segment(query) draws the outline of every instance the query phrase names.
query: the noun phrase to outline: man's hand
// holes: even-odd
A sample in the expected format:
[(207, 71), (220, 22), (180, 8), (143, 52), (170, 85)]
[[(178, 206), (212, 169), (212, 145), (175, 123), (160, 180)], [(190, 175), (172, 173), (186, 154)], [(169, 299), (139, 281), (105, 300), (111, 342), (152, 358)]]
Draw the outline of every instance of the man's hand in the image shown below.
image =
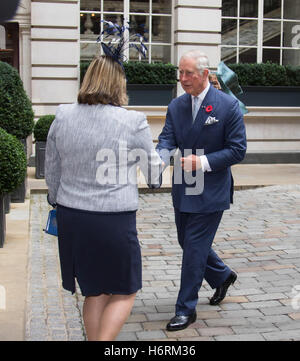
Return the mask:
[(189, 172), (203, 168), (202, 167), (200, 157), (198, 157), (195, 155), (192, 154), (187, 157), (184, 157), (180, 158), (181, 162), (182, 169), (187, 172)]

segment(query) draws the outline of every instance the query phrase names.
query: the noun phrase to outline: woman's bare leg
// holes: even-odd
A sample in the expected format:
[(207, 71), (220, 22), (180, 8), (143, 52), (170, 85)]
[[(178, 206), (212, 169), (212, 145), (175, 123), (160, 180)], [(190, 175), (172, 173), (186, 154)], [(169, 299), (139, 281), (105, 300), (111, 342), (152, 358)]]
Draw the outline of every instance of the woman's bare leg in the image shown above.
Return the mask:
[(103, 312), (101, 317), (98, 338), (99, 341), (112, 341), (116, 338), (120, 331), (130, 314), (133, 306), (136, 294), (135, 293), (130, 295), (112, 295)]
[(97, 341), (99, 333), (100, 326), (100, 322), (103, 312), (111, 297), (111, 295), (102, 294), (98, 296), (94, 296), (86, 297), (83, 306), (83, 318), (88, 341)]

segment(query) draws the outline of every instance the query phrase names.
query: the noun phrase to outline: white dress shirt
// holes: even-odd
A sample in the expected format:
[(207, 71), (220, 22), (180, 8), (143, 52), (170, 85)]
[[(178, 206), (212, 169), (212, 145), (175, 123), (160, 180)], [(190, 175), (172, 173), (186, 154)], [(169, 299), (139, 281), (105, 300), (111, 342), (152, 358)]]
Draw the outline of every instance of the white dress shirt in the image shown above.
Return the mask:
[[(210, 172), (211, 170), (209, 163), (206, 156), (205, 155), (201, 155), (200, 157), (202, 169), (203, 172), (207, 171)], [(210, 82), (208, 85), (197, 97), (199, 100), (198, 109), (202, 108), (201, 107), (201, 105), (210, 87)], [(194, 101), (195, 96), (191, 96), (192, 98), (192, 109), (194, 109)]]
[[(199, 110), (200, 108), (202, 103), (210, 87), (210, 82), (208, 85), (197, 97), (199, 100)], [(194, 109), (194, 100), (195, 96), (191, 96), (192, 98), (192, 109)]]

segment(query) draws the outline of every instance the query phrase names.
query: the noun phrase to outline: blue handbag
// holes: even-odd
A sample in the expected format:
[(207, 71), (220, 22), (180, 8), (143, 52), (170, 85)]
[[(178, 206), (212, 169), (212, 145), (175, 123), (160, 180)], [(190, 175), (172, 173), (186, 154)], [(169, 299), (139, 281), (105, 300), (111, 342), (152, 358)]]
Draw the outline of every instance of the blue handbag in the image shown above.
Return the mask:
[(52, 209), (54, 210), (49, 211), (48, 219), (47, 222), (45, 230), (44, 228), (45, 233), (55, 236), (58, 236), (57, 227), (56, 210), (57, 209)]

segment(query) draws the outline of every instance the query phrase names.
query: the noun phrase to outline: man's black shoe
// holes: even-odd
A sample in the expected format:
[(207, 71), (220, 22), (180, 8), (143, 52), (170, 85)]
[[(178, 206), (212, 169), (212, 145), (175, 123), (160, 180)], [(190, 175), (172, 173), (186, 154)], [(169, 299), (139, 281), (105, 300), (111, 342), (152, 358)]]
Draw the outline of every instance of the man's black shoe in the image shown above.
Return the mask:
[(195, 322), (197, 317), (197, 315), (196, 311), (192, 314), (187, 316), (183, 315), (177, 315), (171, 319), (166, 328), (168, 332), (169, 331), (175, 331), (182, 330), (188, 327), (190, 324)]
[(218, 305), (225, 297), (228, 289), (230, 285), (234, 284), (237, 278), (237, 275), (233, 272), (232, 271), (230, 275), (222, 285), (216, 289), (215, 293), (211, 299), (210, 300), (210, 305)]

